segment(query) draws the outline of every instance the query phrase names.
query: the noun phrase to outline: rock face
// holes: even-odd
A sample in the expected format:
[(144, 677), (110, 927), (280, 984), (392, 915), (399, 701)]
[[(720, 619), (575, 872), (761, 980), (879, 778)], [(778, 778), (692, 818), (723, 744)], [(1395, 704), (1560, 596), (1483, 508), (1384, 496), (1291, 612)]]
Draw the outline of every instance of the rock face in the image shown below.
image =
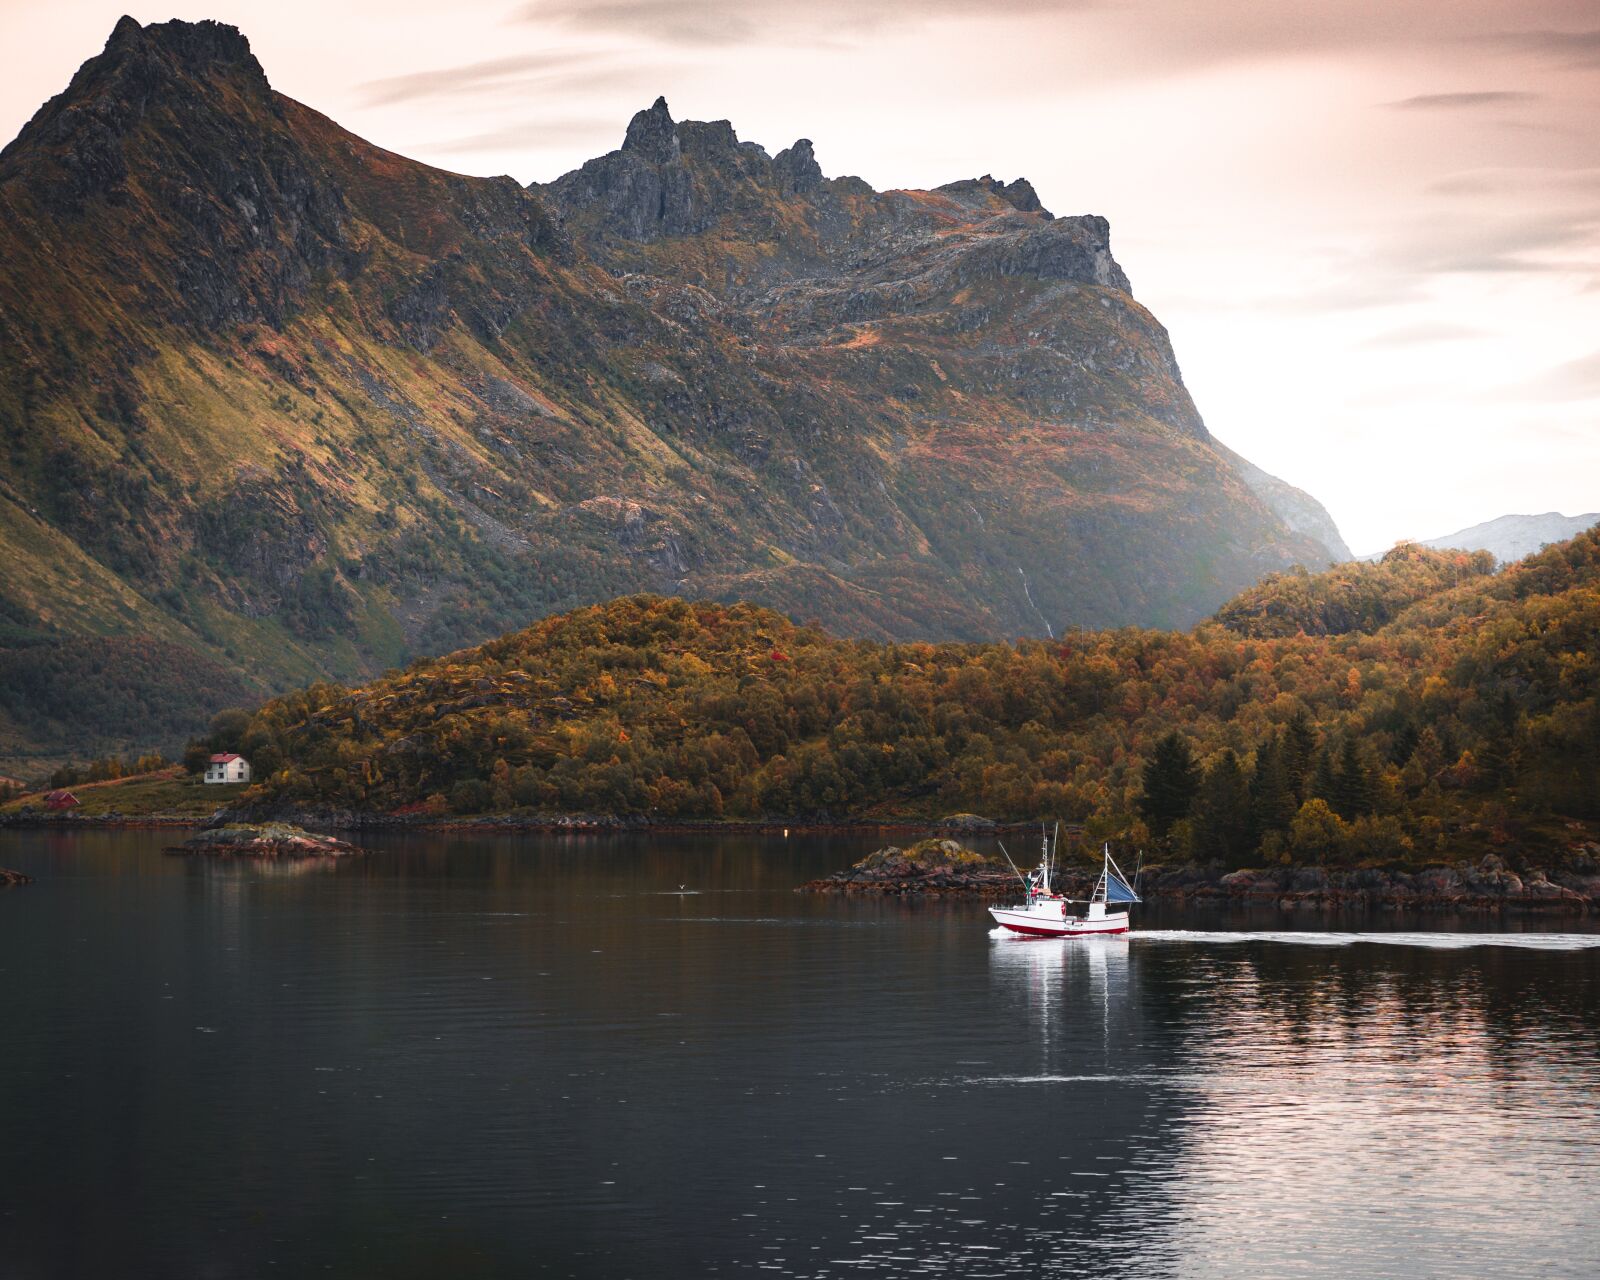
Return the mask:
[(18, 871), (0, 868), (0, 887), (7, 887), (24, 885), (32, 882), (32, 878)]
[(1217, 450), (1230, 460), (1240, 476), (1258, 497), (1291, 529), (1314, 540), (1327, 550), (1334, 562), (1344, 562), (1354, 558), (1328, 511), (1312, 496), (1263, 470), (1218, 442)]
[[(447, 651), (555, 611), (638, 590), (754, 600), (850, 634), (879, 638), (995, 638), (1124, 623), (1188, 626), (1268, 570), (1333, 558), (1314, 522), (1286, 520), (1205, 429), (1161, 325), (1133, 298), (1102, 217), (1050, 215), (1026, 180), (969, 179), (935, 190), (877, 192), (859, 178), (828, 178), (806, 138), (772, 155), (722, 122), (677, 121), (660, 99), (629, 122), (619, 148), (542, 187), (448, 174), (378, 149), (272, 89), (240, 32), (214, 23), (128, 21), (0, 155), (0, 555), (0, 616), (62, 649), (108, 634), (144, 637), (174, 653), (223, 655), (256, 693), (322, 676), (355, 680), (423, 652)], [(137, 743), (143, 716), (124, 715), (120, 738)]]
[(359, 854), (363, 851), (339, 838), (312, 833), (298, 827), (281, 823), (228, 825), (204, 831), (179, 846), (168, 847), (167, 852), (181, 854), (222, 855), (272, 858), (341, 857)]

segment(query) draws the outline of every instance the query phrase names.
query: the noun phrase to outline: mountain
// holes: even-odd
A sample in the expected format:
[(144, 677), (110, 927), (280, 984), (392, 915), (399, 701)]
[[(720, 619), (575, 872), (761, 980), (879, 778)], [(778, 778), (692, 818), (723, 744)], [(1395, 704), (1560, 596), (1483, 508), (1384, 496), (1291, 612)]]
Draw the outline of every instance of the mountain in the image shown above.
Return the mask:
[(675, 122), (661, 100), (630, 122), (622, 147), (543, 187), (450, 174), (381, 150), (273, 89), (238, 30), (212, 22), (142, 25), (129, 18), (0, 155), (0, 670), (20, 662), (39, 677), (0, 685), (0, 763), (151, 739), (153, 723), (322, 677), (350, 680), (586, 602), (642, 590), (759, 601), (852, 636), (971, 639), (1130, 623), (1186, 627), (1271, 569), (1328, 563), (1338, 549), (1212, 439), (1183, 385), (1165, 330), (1132, 296), (1100, 217), (1052, 217), (1026, 182), (975, 178), (928, 191), (876, 192), (858, 178), (826, 178), (804, 139), (770, 157), (723, 122)]
[(1536, 515), (1511, 514), (1500, 517), (1442, 537), (1428, 540), (1421, 545), (1439, 549), (1450, 548), (1487, 551), (1502, 563), (1518, 560), (1554, 543), (1565, 541), (1600, 522), (1600, 512), (1568, 517), (1555, 511)]

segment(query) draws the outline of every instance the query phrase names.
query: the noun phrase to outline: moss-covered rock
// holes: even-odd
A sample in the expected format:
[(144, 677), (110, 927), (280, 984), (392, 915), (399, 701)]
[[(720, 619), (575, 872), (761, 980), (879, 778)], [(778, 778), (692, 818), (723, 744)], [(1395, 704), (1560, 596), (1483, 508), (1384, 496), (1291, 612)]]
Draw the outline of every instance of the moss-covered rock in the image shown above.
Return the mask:
[(335, 857), (359, 854), (362, 850), (338, 838), (309, 832), (299, 827), (284, 823), (234, 824), (204, 831), (179, 846), (168, 847), (168, 853), (270, 857)]
[(799, 886), (802, 892), (890, 893), (895, 895), (962, 894), (996, 897), (1019, 891), (1018, 878), (1004, 862), (983, 855), (951, 839), (927, 839), (903, 848), (891, 845), (875, 851), (846, 871)]

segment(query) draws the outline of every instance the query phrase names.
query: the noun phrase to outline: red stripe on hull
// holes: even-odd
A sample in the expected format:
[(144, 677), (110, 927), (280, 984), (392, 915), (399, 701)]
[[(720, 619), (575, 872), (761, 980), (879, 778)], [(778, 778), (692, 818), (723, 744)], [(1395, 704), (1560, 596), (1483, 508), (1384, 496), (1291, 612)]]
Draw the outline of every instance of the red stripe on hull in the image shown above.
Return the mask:
[(1028, 928), (1003, 921), (996, 921), (1004, 928), (1024, 935), (1050, 937), (1105, 936), (1110, 936), (1128, 932), (1127, 926), (1115, 929), (1086, 930), (1044, 929)]

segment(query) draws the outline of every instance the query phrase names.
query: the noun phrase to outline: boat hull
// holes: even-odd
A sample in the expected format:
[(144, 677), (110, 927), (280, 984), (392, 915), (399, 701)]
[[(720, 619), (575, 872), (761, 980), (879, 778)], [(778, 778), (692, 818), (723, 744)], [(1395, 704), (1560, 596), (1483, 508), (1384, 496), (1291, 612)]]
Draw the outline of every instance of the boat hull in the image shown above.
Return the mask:
[(1052, 937), (1069, 937), (1123, 934), (1129, 930), (1129, 919), (1126, 913), (1105, 916), (1098, 919), (1086, 919), (1049, 913), (1037, 909), (992, 907), (988, 909), (996, 923), (1007, 930), (1024, 935)]

